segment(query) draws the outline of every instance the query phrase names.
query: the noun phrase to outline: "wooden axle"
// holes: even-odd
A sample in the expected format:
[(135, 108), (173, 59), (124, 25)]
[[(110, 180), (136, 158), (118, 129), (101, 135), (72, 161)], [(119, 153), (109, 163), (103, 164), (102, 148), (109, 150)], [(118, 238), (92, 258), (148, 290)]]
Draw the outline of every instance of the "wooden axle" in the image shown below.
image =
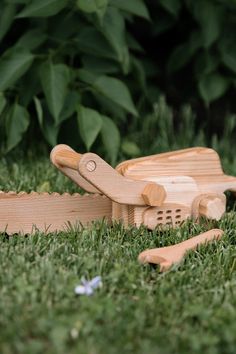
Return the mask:
[(77, 171), (79, 163), (79, 162), (81, 159), (82, 155), (74, 151), (66, 149), (62, 149), (56, 153), (55, 156), (55, 163), (58, 165), (70, 168)]

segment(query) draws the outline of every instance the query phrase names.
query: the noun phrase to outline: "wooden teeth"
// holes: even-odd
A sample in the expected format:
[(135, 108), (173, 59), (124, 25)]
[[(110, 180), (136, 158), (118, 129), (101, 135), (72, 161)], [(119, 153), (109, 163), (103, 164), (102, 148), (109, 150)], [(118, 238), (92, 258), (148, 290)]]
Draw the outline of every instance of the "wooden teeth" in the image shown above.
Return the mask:
[(98, 194), (91, 194), (87, 193), (82, 195), (79, 193), (78, 192), (71, 194), (68, 192), (61, 193), (55, 192), (47, 193), (49, 192), (38, 192), (34, 191), (28, 192), (22, 191), (18, 192), (12, 191), (0, 191), (0, 197), (9, 196), (34, 196), (34, 197), (38, 196), (42, 196), (61, 197), (71, 197), (75, 198), (79, 197), (84, 198), (89, 196), (91, 198), (100, 198), (98, 199), (105, 198), (105, 199), (108, 198), (104, 195)]

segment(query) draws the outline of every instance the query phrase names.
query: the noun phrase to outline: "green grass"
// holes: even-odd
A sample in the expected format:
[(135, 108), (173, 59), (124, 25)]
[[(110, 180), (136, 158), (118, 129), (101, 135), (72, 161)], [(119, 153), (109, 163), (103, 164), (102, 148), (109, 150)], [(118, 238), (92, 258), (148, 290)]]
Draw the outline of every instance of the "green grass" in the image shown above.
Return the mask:
[[(148, 232), (144, 227), (124, 229), (121, 225), (115, 224), (111, 227), (101, 222), (88, 229), (73, 230), (63, 233), (46, 235), (39, 233), (32, 236), (12, 236), (0, 235), (0, 350), (1, 354), (20, 353), (34, 354), (39, 353), (87, 353), (94, 354), (113, 353), (172, 354), (207, 353), (212, 354), (235, 353), (236, 332), (236, 215), (232, 210), (219, 222), (202, 221), (200, 225), (188, 221), (180, 228), (172, 230)], [(50, 166), (48, 160), (44, 158), (37, 160), (30, 156), (26, 158), (6, 159), (1, 160), (0, 189), (9, 190), (74, 191), (78, 188)], [(184, 262), (163, 274), (158, 273), (158, 268), (140, 265), (137, 261), (138, 254), (144, 249), (174, 244), (213, 227), (221, 227), (225, 232), (223, 239), (219, 242), (203, 247), (187, 256)], [(89, 279), (97, 275), (102, 275), (103, 286), (90, 297), (83, 296), (79, 297), (74, 294), (74, 287), (79, 284), (82, 275)], [(223, 161), (227, 171), (236, 174), (235, 161), (228, 158)]]

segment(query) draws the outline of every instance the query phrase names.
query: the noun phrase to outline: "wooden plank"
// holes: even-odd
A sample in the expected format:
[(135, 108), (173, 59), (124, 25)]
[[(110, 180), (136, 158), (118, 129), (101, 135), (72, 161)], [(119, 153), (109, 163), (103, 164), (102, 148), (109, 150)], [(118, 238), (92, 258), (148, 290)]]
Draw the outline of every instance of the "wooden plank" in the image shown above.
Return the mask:
[(218, 154), (212, 149), (200, 147), (192, 148), (174, 151), (145, 157), (126, 161), (117, 166), (117, 170), (123, 175), (129, 178), (138, 179), (143, 179), (146, 177), (150, 177), (180, 175), (193, 177), (198, 176), (219, 175), (223, 175), (223, 172)]
[(109, 222), (111, 219), (111, 201), (104, 196), (96, 195), (85, 195), (75, 194), (71, 195), (67, 193), (61, 195), (57, 193), (50, 194), (46, 193), (41, 194), (34, 192), (28, 194), (23, 192), (18, 194), (11, 192), (8, 193), (0, 192), (0, 212), (1, 216), (0, 221), (0, 231), (11, 234), (20, 232), (24, 234), (31, 233), (35, 228), (47, 233), (51, 232), (65, 230), (68, 228), (68, 223), (75, 226), (76, 224), (81, 223), (86, 226), (95, 220), (106, 218)]

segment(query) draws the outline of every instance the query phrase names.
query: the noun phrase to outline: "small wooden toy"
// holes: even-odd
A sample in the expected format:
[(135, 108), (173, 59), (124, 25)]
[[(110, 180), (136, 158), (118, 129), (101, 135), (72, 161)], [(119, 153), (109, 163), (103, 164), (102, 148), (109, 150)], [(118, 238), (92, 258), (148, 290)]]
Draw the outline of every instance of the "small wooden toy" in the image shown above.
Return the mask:
[(197, 249), (196, 248), (200, 245), (206, 244), (213, 241), (221, 238), (223, 234), (223, 231), (219, 229), (213, 229), (206, 232), (182, 242), (171, 246), (165, 247), (146, 250), (141, 253), (138, 258), (141, 263), (145, 263), (160, 264), (160, 271), (162, 272), (166, 271), (174, 264), (181, 262), (184, 257), (188, 251)]
[(81, 154), (77, 153), (67, 145), (58, 145), (51, 151), (51, 161), (58, 169), (85, 190), (90, 193), (82, 196), (78, 193), (73, 195), (53, 193), (47, 193), (39, 194), (35, 192), (30, 193), (0, 192), (0, 231), (5, 231), (10, 234), (19, 232), (30, 233), (36, 229), (46, 232), (50, 232), (64, 230), (68, 223), (73, 226), (79, 222), (86, 226), (92, 221), (104, 218), (108, 220), (121, 220), (125, 226), (130, 225), (140, 226), (142, 223), (150, 229), (158, 227), (176, 227), (189, 217), (197, 219), (201, 216), (219, 220), (225, 211), (226, 203), (225, 190), (236, 192), (236, 177), (224, 175), (218, 154), (212, 149), (200, 147), (192, 148), (135, 159), (123, 162), (114, 169), (96, 154), (90, 153)]

